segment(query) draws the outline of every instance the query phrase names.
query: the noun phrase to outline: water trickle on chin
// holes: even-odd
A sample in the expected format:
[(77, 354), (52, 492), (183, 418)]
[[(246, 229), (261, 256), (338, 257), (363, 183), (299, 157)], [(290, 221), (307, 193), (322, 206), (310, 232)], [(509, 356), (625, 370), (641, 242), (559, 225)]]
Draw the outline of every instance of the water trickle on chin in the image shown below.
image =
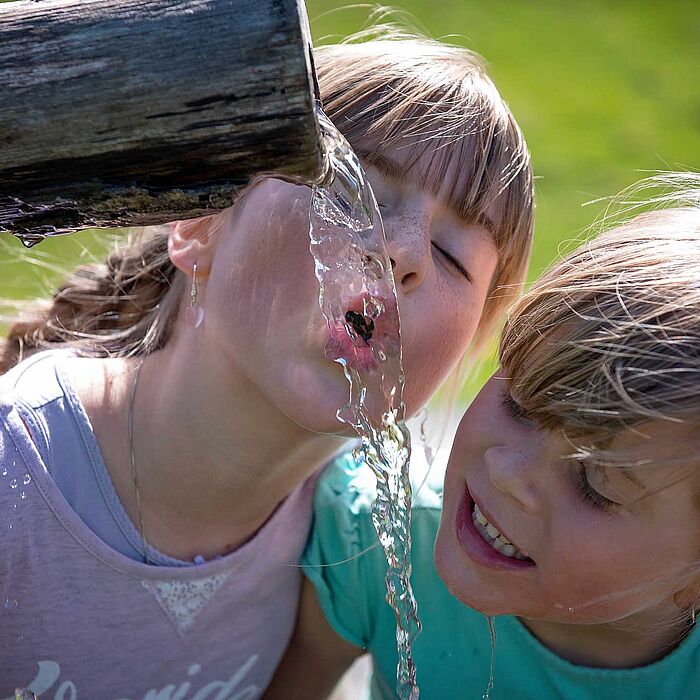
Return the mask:
[(490, 700), (490, 693), (493, 689), (494, 685), (494, 671), (496, 647), (496, 634), (494, 620), (493, 616), (486, 616), (489, 631), (491, 650), (489, 670), (489, 679), (486, 690), (482, 696), (482, 700)]
[(328, 326), (329, 336), (337, 340), (326, 345), (326, 355), (341, 366), (349, 384), (349, 402), (336, 413), (338, 418), (355, 429), (362, 441), (354, 456), (369, 466), (377, 479), (377, 495), (372, 511), (372, 519), (387, 560), (386, 599), (396, 616), (398, 654), (397, 693), (400, 700), (416, 700), (420, 697), (412, 654), (412, 641), (420, 630), (416, 604), (410, 584), (411, 564), (410, 518), (412, 493), (408, 470), (410, 454), (410, 436), (404, 421), (405, 416), (399, 318), (395, 287), (381, 219), (374, 195), (356, 155), (327, 117), (319, 110), (319, 120), (327, 162), (327, 173), (322, 184), (314, 186), (310, 210), (310, 247), (320, 288), (319, 302)]

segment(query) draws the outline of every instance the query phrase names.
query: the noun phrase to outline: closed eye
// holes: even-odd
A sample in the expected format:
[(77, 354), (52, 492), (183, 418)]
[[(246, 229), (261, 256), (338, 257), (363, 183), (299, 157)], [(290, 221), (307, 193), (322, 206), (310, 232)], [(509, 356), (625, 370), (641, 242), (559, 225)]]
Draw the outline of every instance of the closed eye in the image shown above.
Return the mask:
[(579, 461), (577, 465), (575, 485), (578, 492), (583, 500), (590, 503), (595, 507), (601, 510), (608, 511), (620, 506), (621, 504), (608, 498), (595, 489), (589, 481), (585, 463)]
[(432, 241), (432, 244), (448, 262), (454, 266), (460, 273), (462, 275), (471, 283), (472, 279), (469, 273), (463, 265), (457, 259), (444, 249), (438, 244)]
[(516, 420), (527, 420), (530, 416), (523, 406), (516, 402), (510, 392), (510, 391), (505, 390), (502, 395), (502, 404), (507, 414)]

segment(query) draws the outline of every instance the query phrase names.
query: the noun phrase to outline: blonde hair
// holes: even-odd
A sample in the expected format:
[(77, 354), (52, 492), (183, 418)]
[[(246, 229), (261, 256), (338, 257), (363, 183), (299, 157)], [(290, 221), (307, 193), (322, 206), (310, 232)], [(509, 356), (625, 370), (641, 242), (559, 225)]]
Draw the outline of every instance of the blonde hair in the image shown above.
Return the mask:
[[(404, 136), (417, 137), (420, 142), (416, 152), (431, 152), (434, 188), (447, 174), (447, 166), (456, 156), (460, 165), (451, 187), (450, 205), (465, 219), (481, 222), (488, 206), (497, 203), (493, 235), (501, 256), (492, 291), (501, 286), (506, 291), (490, 295), (478, 334), (481, 342), (494, 331), (497, 319), (523, 281), (532, 238), (533, 196), (529, 155), (519, 128), (485, 72), (480, 60), (468, 51), (386, 27), (373, 28), (371, 41), (323, 47), (316, 51), (318, 78), (325, 111), (354, 147), (371, 162), (387, 146), (399, 143)], [(78, 267), (56, 292), (51, 303), (43, 303), (23, 311), (0, 350), (0, 373), (36, 350), (67, 343), (81, 348), (84, 353), (105, 356), (124, 356), (150, 353), (168, 343), (185, 286), (185, 275), (174, 267), (167, 254), (167, 230), (163, 227), (132, 232), (126, 244), (114, 250), (105, 262)]]
[(620, 196), (623, 203), (659, 187), (662, 191), (649, 202), (663, 208), (646, 212), (608, 230), (552, 266), (511, 309), (500, 345), (500, 363), (511, 384), (512, 392), (525, 411), (547, 429), (564, 431), (580, 449), (580, 455), (605, 463), (619, 463), (615, 455), (603, 448), (621, 431), (654, 420), (699, 424), (700, 420), (700, 174), (680, 173), (648, 178)]

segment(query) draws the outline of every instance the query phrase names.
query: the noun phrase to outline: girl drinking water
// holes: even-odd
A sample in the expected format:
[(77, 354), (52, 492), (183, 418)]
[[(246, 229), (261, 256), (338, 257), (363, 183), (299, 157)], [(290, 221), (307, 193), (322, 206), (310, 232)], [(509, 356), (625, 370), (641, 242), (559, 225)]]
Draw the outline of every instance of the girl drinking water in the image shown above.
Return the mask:
[[(500, 346), (500, 367), (468, 409), (459, 426), (444, 480), (444, 500), (438, 483), (419, 491), (413, 519), (414, 589), (423, 628), (413, 647), (422, 699), (480, 698), (488, 686), (492, 649), (485, 615), (495, 616), (495, 665), (490, 699), (695, 699), (700, 691), (700, 633), (695, 624), (695, 611), (700, 608), (700, 485), (698, 431), (700, 416), (700, 176), (677, 176), (682, 189), (674, 207), (645, 213), (603, 234), (553, 266), (512, 309)], [(393, 615), (383, 599), (384, 562), (373, 544), (369, 509), (372, 482), (364, 469), (345, 456), (336, 460), (319, 483), (314, 528), (304, 559), (308, 578), (294, 640), (268, 697), (322, 698), (361, 647), (371, 652), (374, 662), (372, 698), (394, 698), (396, 660)], [(314, 664), (314, 674), (298, 672), (305, 660)]]
[[(293, 630), (301, 577), (297, 564), (308, 534), (316, 472), (351, 436), (335, 413), (347, 400), (347, 383), (340, 368), (323, 355), (330, 335), (320, 311), (308, 230), (309, 188), (269, 177), (249, 187), (223, 214), (138, 233), (100, 264), (77, 268), (46, 305), (20, 315), (2, 349), (0, 398), (0, 699), (25, 686), (43, 698), (175, 698), (179, 700), (257, 698), (267, 685)], [(389, 37), (317, 50), (318, 76), (326, 111), (362, 157), (382, 209), (401, 313), (407, 413), (416, 413), (469, 349), (484, 346), (508, 299), (490, 294), (498, 286), (517, 289), (524, 276), (532, 232), (532, 184), (528, 153), (517, 125), (477, 58), (466, 51), (421, 38)]]

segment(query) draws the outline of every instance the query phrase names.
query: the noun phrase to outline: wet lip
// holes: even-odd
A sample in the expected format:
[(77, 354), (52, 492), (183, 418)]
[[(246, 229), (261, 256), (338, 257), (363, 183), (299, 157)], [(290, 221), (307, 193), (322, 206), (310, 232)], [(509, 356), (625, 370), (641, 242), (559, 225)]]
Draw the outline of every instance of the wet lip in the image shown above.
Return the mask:
[[(380, 299), (384, 309), (377, 318), (373, 320), (374, 326), (370, 338), (365, 339), (358, 334), (355, 339), (349, 337), (345, 324), (341, 322), (329, 327), (325, 351), (328, 358), (334, 360), (345, 357), (349, 366), (363, 372), (370, 372), (380, 366), (373, 350), (373, 340), (380, 340), (385, 344), (393, 328), (397, 326), (396, 319), (398, 315), (395, 302), (384, 299)], [(360, 295), (348, 301), (344, 307), (345, 313), (351, 312), (364, 315), (365, 305), (370, 299), (369, 295)]]
[[(470, 560), (489, 568), (501, 570), (518, 570), (527, 569), (535, 566), (535, 562), (530, 559), (520, 560), (502, 555), (487, 543), (484, 540), (476, 529), (472, 521), (472, 514), (474, 501), (465, 483), (463, 494), (457, 509), (456, 520), (456, 534), (459, 544)], [(499, 527), (482, 508), (479, 503), (479, 508), (487, 519), (500, 531)]]
[(326, 356), (333, 361), (343, 357), (347, 362), (348, 366), (362, 372), (370, 372), (378, 367), (378, 363), (370, 345), (365, 343), (360, 339), (363, 345), (356, 345), (348, 335), (346, 330), (343, 324), (338, 323), (334, 326), (329, 328), (329, 332), (325, 350)]

